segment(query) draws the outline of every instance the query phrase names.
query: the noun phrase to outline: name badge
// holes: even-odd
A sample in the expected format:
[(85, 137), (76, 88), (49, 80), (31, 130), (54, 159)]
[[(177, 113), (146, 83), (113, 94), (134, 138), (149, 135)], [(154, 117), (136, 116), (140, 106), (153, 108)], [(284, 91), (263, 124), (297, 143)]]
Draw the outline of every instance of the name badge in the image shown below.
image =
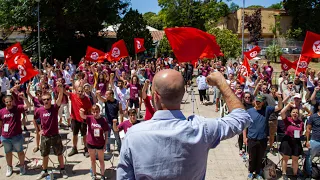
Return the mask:
[(94, 129), (94, 137), (100, 137), (100, 129)]
[(294, 138), (300, 138), (300, 130), (294, 130)]
[(135, 94), (135, 98), (138, 98), (138, 94)]
[(4, 124), (4, 132), (8, 132), (9, 130), (9, 124)]

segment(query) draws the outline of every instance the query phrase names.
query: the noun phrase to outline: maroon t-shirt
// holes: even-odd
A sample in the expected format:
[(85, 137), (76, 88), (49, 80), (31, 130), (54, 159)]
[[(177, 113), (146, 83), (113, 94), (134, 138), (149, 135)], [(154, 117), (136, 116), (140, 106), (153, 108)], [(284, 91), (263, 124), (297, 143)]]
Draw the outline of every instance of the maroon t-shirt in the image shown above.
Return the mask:
[(34, 119), (38, 119), (40, 118), (42, 130), (43, 130), (43, 136), (54, 136), (58, 134), (59, 134), (58, 125), (58, 111), (60, 106), (59, 106), (55, 104), (48, 109), (45, 109), (43, 106), (37, 109), (36, 113), (35, 111)]
[(87, 137), (87, 143), (94, 146), (104, 146), (105, 144), (104, 132), (105, 132), (109, 131), (109, 127), (106, 118), (102, 117), (98, 118), (100, 119), (95, 119), (93, 115), (88, 115), (86, 121), (88, 126)]
[(24, 106), (25, 105), (17, 105), (19, 106), (14, 106), (9, 110), (6, 108), (1, 109), (0, 112), (0, 121), (2, 121), (2, 136), (6, 138), (8, 138), (16, 136), (22, 134), (21, 121), (21, 114), (25, 111)]
[(120, 124), (119, 125), (118, 127), (119, 131), (125, 130), (123, 131), (126, 133), (130, 127), (132, 127), (132, 122), (131, 124), (130, 120), (127, 120), (125, 121)]
[(290, 117), (288, 117), (282, 121), (284, 122), (286, 128), (285, 130), (285, 134), (293, 138), (294, 136), (294, 132), (295, 130), (299, 130), (300, 132), (300, 136), (301, 136), (304, 130), (304, 126), (303, 121), (302, 121), (299, 119), (295, 121)]
[(139, 90), (141, 90), (141, 86), (138, 84), (128, 84), (127, 87), (130, 88), (130, 99), (135, 100), (137, 100), (139, 96)]

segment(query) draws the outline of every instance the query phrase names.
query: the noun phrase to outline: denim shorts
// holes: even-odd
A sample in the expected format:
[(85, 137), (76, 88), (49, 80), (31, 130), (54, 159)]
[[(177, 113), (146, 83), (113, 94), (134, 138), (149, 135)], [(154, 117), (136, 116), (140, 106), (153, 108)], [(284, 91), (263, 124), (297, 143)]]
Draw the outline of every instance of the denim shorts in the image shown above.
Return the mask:
[(5, 154), (12, 152), (23, 152), (23, 148), (24, 138), (22, 134), (8, 138), (4, 138), (6, 137), (1, 136), (1, 140), (3, 145)]

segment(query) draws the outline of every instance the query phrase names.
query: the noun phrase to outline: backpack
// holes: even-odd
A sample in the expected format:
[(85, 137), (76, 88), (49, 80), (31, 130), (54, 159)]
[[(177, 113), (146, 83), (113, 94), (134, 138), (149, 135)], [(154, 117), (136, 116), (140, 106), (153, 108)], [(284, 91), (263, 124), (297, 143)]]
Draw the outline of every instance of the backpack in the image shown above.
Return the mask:
[(271, 179), (277, 179), (276, 164), (272, 161), (270, 159), (266, 158), (263, 163), (264, 167), (263, 168), (263, 173), (264, 179), (270, 180)]

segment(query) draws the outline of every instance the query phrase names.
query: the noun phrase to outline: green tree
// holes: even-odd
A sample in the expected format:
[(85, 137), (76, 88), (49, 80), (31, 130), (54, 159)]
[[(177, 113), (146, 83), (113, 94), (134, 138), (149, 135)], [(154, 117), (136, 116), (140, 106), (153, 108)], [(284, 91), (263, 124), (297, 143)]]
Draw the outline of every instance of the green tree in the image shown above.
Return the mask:
[(289, 39), (297, 39), (302, 36), (302, 31), (304, 31), (300, 28), (296, 28), (298, 29), (291, 29), (287, 30), (285, 37)]
[(146, 28), (147, 24), (142, 15), (136, 10), (134, 10), (130, 9), (126, 14), (123, 19), (122, 18), (121, 24), (117, 32), (117, 38), (118, 40), (123, 39), (126, 43), (127, 48), (130, 55), (134, 56), (135, 52), (134, 43), (134, 38), (144, 38), (145, 42), (145, 48), (148, 49), (152, 47), (153, 41), (152, 37), (148, 29)]
[(252, 15), (245, 14), (244, 21), (245, 21), (244, 28), (249, 30), (250, 36), (249, 42), (252, 42), (257, 43), (262, 37), (261, 16), (261, 8), (260, 8), (256, 10), (255, 11)]
[[(101, 0), (97, 1), (87, 0), (41, 0), (40, 3), (41, 33), (42, 57), (50, 55), (59, 58), (64, 58), (73, 55), (73, 57), (79, 57), (83, 56), (87, 45), (91, 45), (97, 47), (103, 47), (102, 38), (97, 35), (103, 28), (103, 22), (111, 24), (117, 23), (120, 19), (120, 16), (125, 13), (128, 3), (121, 0)], [(37, 2), (33, 0), (0, 0), (0, 28), (7, 30), (20, 30), (21, 27), (26, 27), (30, 28), (31, 34), (28, 39), (24, 42), (24, 47), (33, 44), (37, 41)], [(32, 46), (31, 51), (36, 52), (36, 46)]]
[(147, 22), (147, 26), (148, 25), (159, 30), (162, 30), (164, 26), (163, 22), (160, 15), (155, 14), (157, 13), (152, 12), (148, 12), (144, 14), (143, 15), (144, 20)]
[(173, 51), (169, 42), (165, 34), (162, 40), (161, 40), (157, 49), (157, 54), (158, 56), (162, 56), (166, 57), (167, 56), (171, 56), (172, 58), (173, 52)]
[(268, 7), (268, 8), (275, 9), (283, 9), (283, 2), (278, 2), (280, 3), (273, 4)]
[(237, 11), (238, 9), (239, 11), (239, 7), (240, 8), (238, 4), (235, 4), (233, 1), (230, 5), (229, 10), (230, 8), (230, 13), (233, 13)]
[(303, 40), (306, 34), (306, 31), (311, 31), (320, 34), (320, 28), (319, 24), (320, 20), (320, 0), (284, 0), (283, 3), (284, 8), (289, 15), (293, 18), (292, 21), (292, 30), (295, 30), (300, 28), (302, 31), (301, 35), (296, 39), (300, 40)]
[(273, 60), (274, 60), (275, 64), (276, 63), (278, 58), (282, 55), (282, 51), (281, 49), (277, 44), (273, 43), (272, 45), (268, 46), (267, 50), (266, 51), (266, 55), (268, 59)]
[(246, 7), (248, 8), (252, 8), (257, 9), (264, 8), (264, 6), (258, 5), (253, 5)]
[(208, 33), (213, 34), (216, 38), (217, 42), (219, 45), (221, 49), (224, 54), (223, 60), (226, 62), (229, 58), (236, 58), (240, 56), (241, 54), (241, 42), (236, 34), (234, 34), (231, 30), (225, 29), (213, 28), (209, 30)]
[(162, 9), (159, 14), (161, 14), (162, 20), (163, 18), (164, 26), (168, 27), (172, 27), (179, 26), (179, 27), (186, 26), (190, 26), (203, 30), (207, 29), (205, 27), (206, 22), (210, 21), (213, 22), (217, 22), (221, 17), (226, 16), (229, 12), (228, 5), (221, 1), (196, 1), (190, 0), (186, 1), (176, 0), (158, 0), (158, 4)]

